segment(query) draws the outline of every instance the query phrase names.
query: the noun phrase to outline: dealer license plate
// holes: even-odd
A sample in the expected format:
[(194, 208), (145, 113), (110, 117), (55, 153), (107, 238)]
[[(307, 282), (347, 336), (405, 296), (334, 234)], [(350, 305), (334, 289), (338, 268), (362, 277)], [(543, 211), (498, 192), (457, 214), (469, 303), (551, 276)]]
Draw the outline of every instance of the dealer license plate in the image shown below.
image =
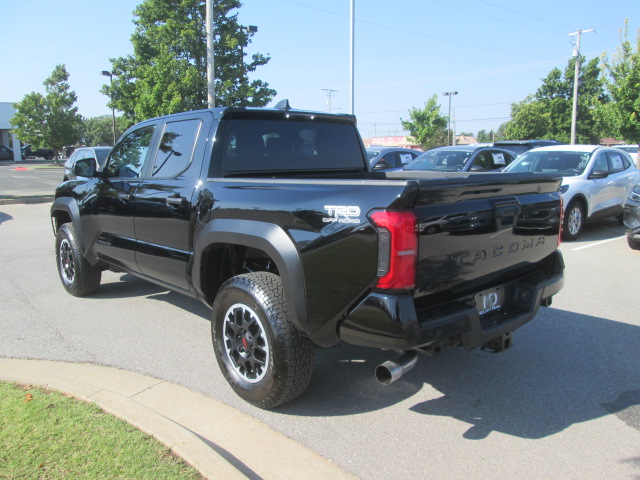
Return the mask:
[(505, 299), (504, 287), (499, 286), (480, 292), (475, 295), (475, 299), (476, 307), (481, 317), (501, 310)]

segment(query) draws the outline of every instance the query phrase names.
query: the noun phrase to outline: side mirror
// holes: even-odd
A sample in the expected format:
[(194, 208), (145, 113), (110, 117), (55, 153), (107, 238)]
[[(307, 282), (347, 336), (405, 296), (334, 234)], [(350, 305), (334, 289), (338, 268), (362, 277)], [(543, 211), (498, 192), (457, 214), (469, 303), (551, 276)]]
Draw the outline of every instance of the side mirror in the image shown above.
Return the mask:
[(482, 166), (477, 164), (473, 164), (470, 169), (471, 172), (478, 172), (485, 171), (485, 170)]
[(606, 170), (594, 169), (589, 176), (590, 179), (600, 179), (605, 178), (609, 176), (609, 172)]
[(91, 158), (86, 158), (76, 162), (74, 166), (73, 171), (76, 176), (87, 177), (92, 177), (96, 176), (96, 164), (95, 159)]

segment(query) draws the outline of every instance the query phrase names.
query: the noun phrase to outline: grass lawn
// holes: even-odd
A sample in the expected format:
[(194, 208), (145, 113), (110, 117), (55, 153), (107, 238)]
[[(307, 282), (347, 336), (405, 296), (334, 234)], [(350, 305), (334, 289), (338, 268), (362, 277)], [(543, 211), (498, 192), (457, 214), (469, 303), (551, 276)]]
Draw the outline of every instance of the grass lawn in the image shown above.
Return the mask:
[(203, 479), (201, 475), (184, 461), (173, 454), (167, 447), (123, 421), (105, 413), (94, 404), (86, 403), (62, 394), (33, 387), (0, 382), (0, 479), (154, 479)]

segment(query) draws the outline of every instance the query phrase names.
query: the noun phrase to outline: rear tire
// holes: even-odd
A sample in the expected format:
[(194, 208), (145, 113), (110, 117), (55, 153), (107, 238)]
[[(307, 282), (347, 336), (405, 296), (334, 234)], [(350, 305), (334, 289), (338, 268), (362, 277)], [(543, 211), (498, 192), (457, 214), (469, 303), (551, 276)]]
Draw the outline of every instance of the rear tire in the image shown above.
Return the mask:
[(627, 237), (628, 244), (630, 248), (636, 250), (640, 250), (640, 241), (635, 240), (629, 237)]
[(100, 284), (102, 272), (100, 268), (92, 266), (83, 256), (76, 239), (75, 231), (72, 224), (66, 223), (59, 228), (56, 240), (56, 257), (58, 272), (65, 290), (72, 295), (77, 296), (85, 296), (94, 293), (98, 288)]
[(570, 241), (577, 239), (582, 231), (584, 224), (584, 208), (580, 202), (574, 201), (569, 204), (565, 211), (563, 229), (563, 240)]
[(225, 378), (235, 392), (243, 399), (261, 408), (267, 409), (280, 405), (297, 397), (307, 388), (313, 373), (315, 350), (310, 340), (300, 334), (289, 318), (280, 276), (264, 272), (256, 272), (232, 277), (222, 286), (214, 302), (211, 327), (214, 350), (218, 364)]

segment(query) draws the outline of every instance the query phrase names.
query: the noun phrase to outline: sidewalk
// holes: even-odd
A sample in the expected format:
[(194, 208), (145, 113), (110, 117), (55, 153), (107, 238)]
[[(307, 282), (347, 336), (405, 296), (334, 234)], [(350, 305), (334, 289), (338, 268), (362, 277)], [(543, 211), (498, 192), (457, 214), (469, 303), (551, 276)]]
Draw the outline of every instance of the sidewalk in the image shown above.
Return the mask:
[(0, 358), (0, 380), (41, 386), (66, 393), (83, 400), (95, 403), (108, 412), (126, 421), (165, 444), (209, 479), (232, 479), (323, 480), (328, 478), (338, 480), (354, 478), (316, 453), (276, 432), (257, 420), (215, 400), (181, 386), (132, 372), (98, 365), (35, 360)]

